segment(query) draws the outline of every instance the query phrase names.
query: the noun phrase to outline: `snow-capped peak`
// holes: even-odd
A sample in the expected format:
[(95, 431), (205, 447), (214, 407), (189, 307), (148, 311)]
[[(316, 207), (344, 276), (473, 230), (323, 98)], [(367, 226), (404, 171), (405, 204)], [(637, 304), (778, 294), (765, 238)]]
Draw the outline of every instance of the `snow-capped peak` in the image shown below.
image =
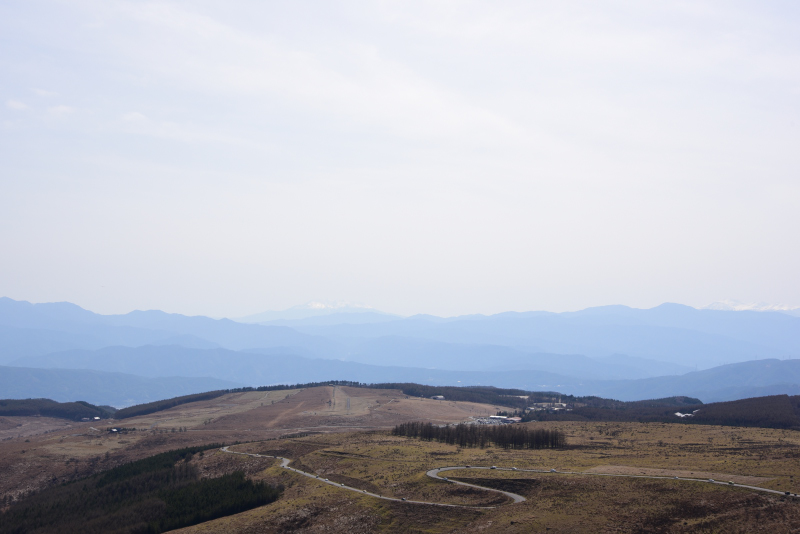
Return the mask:
[(790, 311), (800, 309), (799, 307), (783, 304), (771, 304), (762, 302), (756, 303), (745, 303), (733, 300), (722, 300), (702, 307), (701, 309), (732, 311)]
[(355, 309), (371, 310), (375, 308), (371, 306), (358, 303), (353, 303), (346, 301), (323, 302), (321, 301), (312, 301), (307, 303), (295, 306), (289, 309), (292, 310), (332, 310)]

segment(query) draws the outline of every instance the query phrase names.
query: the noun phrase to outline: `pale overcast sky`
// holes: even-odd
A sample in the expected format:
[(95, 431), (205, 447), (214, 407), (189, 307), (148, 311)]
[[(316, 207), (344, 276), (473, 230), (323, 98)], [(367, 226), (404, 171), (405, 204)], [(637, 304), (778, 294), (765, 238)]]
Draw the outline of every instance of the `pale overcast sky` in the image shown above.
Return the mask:
[(104, 314), (144, 309), (234, 317), (315, 300), (346, 300), (397, 313), (457, 314), (533, 310), (563, 311), (610, 303), (649, 307), (668, 301), (698, 306), (725, 299), (800, 305), (800, 10), (798, 2), (672, 1), (337, 2), (69, 1), (6, 0), (0, 4), (0, 295), (37, 302), (67, 300)]

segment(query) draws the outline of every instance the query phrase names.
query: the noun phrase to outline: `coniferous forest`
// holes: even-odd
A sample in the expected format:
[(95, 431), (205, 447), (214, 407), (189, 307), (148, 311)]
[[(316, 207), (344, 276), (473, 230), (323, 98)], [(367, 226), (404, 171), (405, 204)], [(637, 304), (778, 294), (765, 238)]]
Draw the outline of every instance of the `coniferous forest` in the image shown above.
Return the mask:
[(115, 419), (122, 419), (154, 413), (178, 406), (184, 404), (205, 400), (210, 400), (226, 394), (229, 390), (217, 390), (208, 392), (188, 395), (167, 399), (156, 401), (149, 403), (132, 406), (118, 410), (115, 414)]
[(485, 447), (493, 445), (507, 449), (547, 449), (562, 448), (566, 446), (565, 434), (557, 430), (539, 429), (530, 429), (523, 426), (509, 425), (470, 425), (461, 423), (456, 425), (440, 426), (422, 422), (408, 422), (396, 426), (393, 430), (393, 435), (417, 438), (428, 441), (436, 441), (467, 448), (478, 447)]
[(0, 515), (0, 533), (4, 534), (80, 532), (90, 534), (98, 533), (154, 534), (187, 526), (234, 514), (275, 501), (282, 491), (263, 482), (252, 482), (239, 471), (211, 479), (200, 479), (197, 469), (189, 462), (195, 454), (202, 454), (207, 447), (194, 447), (163, 453), (118, 467), (91, 477), (47, 489), (16, 504)]
[(0, 416), (38, 416), (59, 418), (73, 420), (78, 420), (85, 418), (99, 417), (103, 419), (111, 417), (116, 410), (109, 406), (96, 406), (84, 401), (69, 402), (61, 403), (48, 399), (0, 399)]
[[(611, 421), (654, 422), (772, 428), (787, 429), (800, 429), (800, 396), (776, 395), (707, 404), (687, 404), (693, 399), (686, 399), (687, 403), (681, 406), (660, 406), (654, 401), (645, 401), (621, 403), (616, 406), (587, 406), (577, 407), (571, 411), (562, 411), (554, 413), (540, 412), (519, 413), (524, 421)], [(676, 412), (691, 413), (691, 416), (681, 417), (676, 416)]]

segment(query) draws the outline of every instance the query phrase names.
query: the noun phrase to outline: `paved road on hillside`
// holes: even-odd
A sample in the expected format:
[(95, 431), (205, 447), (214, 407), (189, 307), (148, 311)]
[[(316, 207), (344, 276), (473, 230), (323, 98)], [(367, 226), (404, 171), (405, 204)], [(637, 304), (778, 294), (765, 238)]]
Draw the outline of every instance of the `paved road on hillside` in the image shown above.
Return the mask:
[[(548, 470), (508, 468), (483, 466), (468, 466), (450, 466), (432, 469), (426, 472), (429, 477), (450, 483), (502, 494), (512, 499), (514, 503), (525, 502), (526, 498), (517, 494), (496, 489), (454, 480), (439, 475), (444, 472), (455, 470), (489, 470), (506, 471), (518, 473), (528, 473), (574, 475), (665, 480), (678, 480), (721, 485), (723, 486), (741, 488), (778, 495), (790, 495), (797, 498), (797, 494), (753, 486), (707, 479), (645, 475), (610, 474), (598, 473), (567, 471), (552, 469)], [(281, 467), (302, 475), (333, 486), (381, 499), (391, 501), (438, 506), (479, 509), (492, 509), (496, 506), (472, 506), (408, 500), (380, 495), (332, 481), (325, 478), (293, 468), (288, 465), (292, 460), (284, 457), (230, 451), (227, 446), (219, 449), (223, 452), (261, 458), (273, 458), (281, 460)]]

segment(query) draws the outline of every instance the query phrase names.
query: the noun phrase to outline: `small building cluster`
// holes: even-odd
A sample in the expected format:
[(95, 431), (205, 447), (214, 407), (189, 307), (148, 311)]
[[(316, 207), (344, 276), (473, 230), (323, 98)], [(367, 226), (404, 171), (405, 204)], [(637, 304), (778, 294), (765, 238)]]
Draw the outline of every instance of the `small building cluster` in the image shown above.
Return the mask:
[(495, 415), (492, 416), (475, 418), (468, 422), (467, 424), (488, 425), (497, 425), (518, 423), (522, 421), (522, 418), (518, 417), (510, 417)]
[(569, 407), (567, 403), (557, 402), (541, 402), (539, 403), (534, 403), (530, 406), (528, 408), (529, 411), (546, 411), (550, 412), (561, 411), (571, 411), (572, 407)]

